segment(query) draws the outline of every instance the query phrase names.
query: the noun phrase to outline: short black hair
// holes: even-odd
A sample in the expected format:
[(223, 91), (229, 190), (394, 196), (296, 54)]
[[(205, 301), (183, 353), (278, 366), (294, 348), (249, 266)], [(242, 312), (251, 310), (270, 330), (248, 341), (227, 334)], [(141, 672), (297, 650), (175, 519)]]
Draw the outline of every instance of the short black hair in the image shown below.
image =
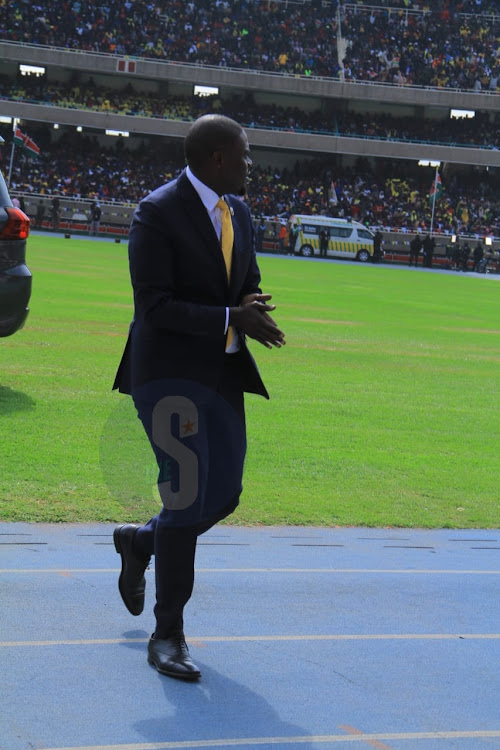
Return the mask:
[(217, 114), (207, 114), (197, 119), (191, 126), (186, 136), (184, 143), (185, 158), (189, 166), (195, 168), (203, 166), (214, 152), (234, 143), (243, 131), (242, 126), (230, 118)]

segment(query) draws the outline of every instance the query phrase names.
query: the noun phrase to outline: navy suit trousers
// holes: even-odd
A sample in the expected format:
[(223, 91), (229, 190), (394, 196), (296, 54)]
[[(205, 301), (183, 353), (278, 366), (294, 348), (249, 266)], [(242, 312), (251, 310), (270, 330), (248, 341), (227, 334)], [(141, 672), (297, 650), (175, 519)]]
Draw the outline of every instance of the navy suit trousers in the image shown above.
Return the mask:
[[(201, 486), (200, 495), (207, 498), (203, 505), (196, 504), (184, 510), (174, 510), (165, 507), (147, 523), (138, 529), (134, 539), (134, 552), (141, 558), (155, 556), (156, 603), (154, 612), (156, 620), (155, 637), (166, 638), (172, 633), (183, 629), (183, 611), (192, 594), (194, 579), (194, 568), (197, 537), (234, 511), (239, 503), (245, 447), (241, 442), (245, 435), (244, 395), (237, 376), (233, 355), (225, 355), (225, 361), (214, 403), (217, 408), (223, 399), (223, 408), (208, 413), (209, 424), (206, 431), (202, 431), (200, 425), (201, 444), (205, 440), (209, 443), (210, 455), (208, 462), (217, 466), (215, 471), (200, 469), (200, 481), (210, 480), (212, 486), (207, 494)], [(148, 388), (143, 388), (133, 395), (137, 411), (156, 456), (160, 472), (159, 481), (160, 486), (165, 460), (165, 452), (153, 441), (152, 416), (159, 390), (156, 385), (149, 392), (155, 396), (152, 400), (144, 397), (148, 395)], [(231, 476), (229, 483), (221, 473), (223, 464), (216, 452), (220, 442), (224, 450), (230, 443), (236, 444), (236, 450), (230, 457), (231, 465), (227, 468)], [(231, 497), (224, 496), (218, 503), (217, 492), (217, 483), (219, 479), (226, 495), (229, 487), (237, 488)], [(196, 388), (187, 391), (195, 401), (197, 392)], [(204, 408), (200, 406), (200, 423), (206, 415)], [(228, 425), (228, 416), (235, 422)], [(200, 464), (205, 462), (200, 456)]]

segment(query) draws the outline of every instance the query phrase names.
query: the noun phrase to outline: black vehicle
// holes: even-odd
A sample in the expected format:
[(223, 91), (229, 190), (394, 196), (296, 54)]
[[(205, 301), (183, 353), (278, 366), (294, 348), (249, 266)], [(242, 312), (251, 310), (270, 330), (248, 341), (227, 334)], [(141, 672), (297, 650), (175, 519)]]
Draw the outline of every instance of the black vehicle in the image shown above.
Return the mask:
[[(0, 337), (10, 336), (23, 327), (29, 312), (28, 304), (30, 299), (32, 278), (30, 272), (25, 263), (26, 249), (26, 241), (29, 234), (30, 220), (22, 210), (13, 206), (4, 178), (0, 171)], [(0, 144), (4, 140), (0, 136)]]

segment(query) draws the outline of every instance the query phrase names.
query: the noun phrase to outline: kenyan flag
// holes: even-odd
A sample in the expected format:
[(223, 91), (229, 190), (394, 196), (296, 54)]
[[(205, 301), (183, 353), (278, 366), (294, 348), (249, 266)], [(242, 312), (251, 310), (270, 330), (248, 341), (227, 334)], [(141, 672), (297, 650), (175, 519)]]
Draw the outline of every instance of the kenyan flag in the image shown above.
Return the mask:
[(434, 198), (438, 199), (442, 196), (443, 188), (441, 177), (439, 173), (437, 173), (437, 178), (433, 182), (430, 191), (430, 199), (433, 200)]
[(27, 151), (29, 155), (38, 157), (40, 153), (40, 149), (31, 138), (27, 135), (23, 134), (19, 128), (16, 128), (14, 135), (14, 144), (22, 147)]

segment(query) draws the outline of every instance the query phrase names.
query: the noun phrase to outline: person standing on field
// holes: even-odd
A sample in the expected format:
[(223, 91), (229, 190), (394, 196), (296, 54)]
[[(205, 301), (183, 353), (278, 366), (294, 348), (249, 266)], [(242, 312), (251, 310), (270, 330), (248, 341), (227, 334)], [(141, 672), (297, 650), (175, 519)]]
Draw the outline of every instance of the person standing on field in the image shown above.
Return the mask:
[(412, 266), (413, 262), (414, 262), (416, 268), (418, 265), (418, 260), (419, 256), (422, 246), (422, 242), (420, 236), (416, 235), (410, 243), (410, 251), (409, 266)]
[(423, 265), (428, 268), (432, 268), (433, 258), (435, 246), (435, 240), (428, 233), (422, 243), (424, 259), (423, 260)]
[(198, 536), (235, 511), (239, 503), (246, 446), (244, 391), (269, 397), (245, 340), (249, 336), (269, 349), (283, 347), (286, 338), (269, 314), (275, 309), (270, 294), (262, 293), (254, 245), (255, 233), (250, 211), (238, 196), (244, 195), (247, 175), (251, 162), (247, 135), (240, 125), (227, 117), (209, 114), (193, 122), (185, 139), (186, 168), (177, 179), (156, 189), (139, 204), (132, 221), (129, 244), (130, 273), (134, 295), (134, 316), (114, 387), (131, 396), (159, 465), (158, 487), (164, 508), (144, 525), (122, 524), (114, 530), (114, 543), (123, 563), (118, 587), (126, 608), (135, 616), (143, 611), (145, 596), (145, 571), (153, 554), (155, 558), (156, 603), (154, 610), (156, 625), (148, 645), (148, 662), (166, 676), (196, 681), (201, 673), (189, 654), (184, 635), (184, 608), (193, 592), (195, 551)]
[(89, 233), (94, 236), (97, 236), (99, 233), (102, 211), (99, 203), (94, 202), (91, 207), (90, 214), (91, 212), (91, 218), (90, 229)]
[(290, 227), (288, 238), (288, 245), (287, 254), (295, 255), (295, 249), (298, 237), (298, 228), (295, 224)]
[(382, 249), (382, 245), (383, 239), (382, 234), (378, 229), (374, 235), (373, 246), (373, 263), (379, 262), (384, 257), (384, 253)]
[(266, 230), (266, 226), (265, 222), (263, 218), (257, 223), (256, 234), (256, 252), (260, 254), (263, 250), (263, 244)]
[(330, 231), (328, 227), (322, 227), (319, 232), (319, 241), (320, 257), (327, 257), (328, 246), (330, 238)]
[(484, 251), (482, 246), (480, 242), (478, 241), (473, 251), (473, 269), (476, 273), (478, 271), (479, 265), (483, 259), (484, 255)]
[(285, 249), (285, 243), (287, 235), (286, 227), (283, 223), (280, 228), (279, 235), (279, 252), (284, 255)]

